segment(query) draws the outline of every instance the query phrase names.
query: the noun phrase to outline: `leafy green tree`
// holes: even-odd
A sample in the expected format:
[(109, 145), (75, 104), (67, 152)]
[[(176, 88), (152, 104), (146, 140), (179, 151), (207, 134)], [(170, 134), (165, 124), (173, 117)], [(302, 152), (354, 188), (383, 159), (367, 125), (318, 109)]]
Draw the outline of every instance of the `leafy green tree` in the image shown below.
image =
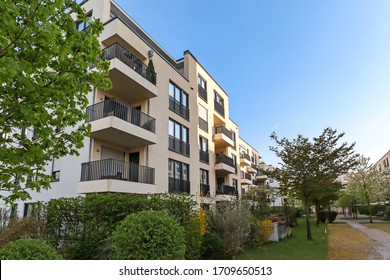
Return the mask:
[(319, 137), (314, 137), (312, 142), (309, 138), (299, 135), (296, 139), (290, 140), (286, 138), (279, 139), (274, 132), (271, 136), (278, 146), (269, 148), (281, 159), (280, 167), (276, 168), (272, 175), (280, 182), (281, 186), (288, 194), (301, 200), (304, 206), (306, 215), (307, 235), (308, 240), (312, 239), (310, 220), (310, 209), (313, 204), (313, 198), (318, 196), (318, 186), (325, 192), (329, 182), (335, 181), (339, 175), (346, 172), (354, 166), (355, 166), (358, 155), (354, 154), (354, 143), (350, 145), (346, 143), (337, 143), (346, 133), (337, 133), (337, 130), (326, 128)]
[(380, 184), (381, 174), (376, 171), (369, 162), (369, 158), (362, 156), (359, 159), (359, 163), (355, 171), (348, 176), (348, 188), (356, 189), (358, 193), (368, 208), (369, 217), (370, 223), (373, 223), (372, 218), (372, 203), (378, 201), (380, 194), (379, 188)]
[[(53, 1), (45, 0), (13, 1), (0, 1), (0, 171), (0, 198), (7, 202), (11, 202), (20, 199), (24, 200), (30, 197), (29, 190), (38, 191), (49, 188), (53, 176), (45, 174), (45, 166), (54, 158), (59, 158), (69, 154), (76, 155), (83, 144), (84, 137), (89, 134), (89, 126), (83, 124), (86, 115), (85, 110), (88, 103), (87, 94), (94, 87), (109, 89), (111, 84), (108, 78), (108, 62), (101, 60), (97, 63), (101, 50), (98, 38), (103, 29), (102, 22), (88, 18), (85, 11), (75, 0), (59, 0)], [(87, 29), (83, 31), (76, 29), (75, 21), (84, 23)], [(95, 64), (95, 70), (90, 70), (91, 64)]]
[(0, 259), (3, 260), (59, 260), (63, 257), (57, 253), (53, 248), (42, 240), (38, 239), (19, 239), (9, 243), (4, 247), (0, 251)]

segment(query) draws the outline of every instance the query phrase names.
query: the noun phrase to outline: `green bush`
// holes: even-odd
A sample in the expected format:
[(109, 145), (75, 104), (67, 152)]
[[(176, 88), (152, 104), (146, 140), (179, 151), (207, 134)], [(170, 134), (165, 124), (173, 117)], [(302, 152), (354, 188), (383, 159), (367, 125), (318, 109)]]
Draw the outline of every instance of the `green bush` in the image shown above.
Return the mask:
[(338, 213), (335, 211), (328, 211), (327, 214), (327, 218), (329, 223), (332, 223), (336, 218)]
[(321, 223), (326, 223), (327, 217), (327, 212), (325, 211), (319, 211), (317, 215), (318, 219)]
[(384, 216), (385, 220), (390, 221), (390, 206), (387, 206), (385, 210), (385, 218)]
[(207, 233), (203, 236), (202, 253), (202, 259), (207, 260), (220, 260), (225, 259), (225, 244), (223, 239), (216, 233)]
[(3, 260), (57, 260), (62, 259), (61, 255), (55, 252), (53, 248), (42, 240), (36, 239), (20, 239), (8, 243), (5, 247), (0, 250), (0, 259)]
[(136, 260), (167, 260), (184, 259), (185, 255), (185, 233), (183, 227), (173, 218), (165, 212), (161, 211), (140, 211), (142, 212), (128, 215), (118, 226), (112, 236), (112, 244), (111, 259)]

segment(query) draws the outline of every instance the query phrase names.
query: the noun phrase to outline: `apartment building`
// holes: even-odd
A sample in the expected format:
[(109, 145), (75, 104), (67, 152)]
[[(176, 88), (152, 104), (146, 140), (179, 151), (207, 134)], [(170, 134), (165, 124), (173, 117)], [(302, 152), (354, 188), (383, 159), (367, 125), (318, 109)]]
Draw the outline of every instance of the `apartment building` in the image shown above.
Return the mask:
[[(172, 192), (192, 194), (199, 202), (208, 205), (240, 198), (242, 194), (242, 187), (263, 182), (268, 178), (260, 172), (259, 152), (239, 137), (239, 126), (229, 117), (229, 96), (200, 63), (190, 51), (185, 51), (182, 58), (175, 60), (136, 23), (126, 12), (113, 1), (107, 0), (90, 0), (82, 5), (91, 17), (100, 19), (104, 24), (104, 30), (100, 37), (102, 52), (102, 58), (110, 61), (110, 76), (113, 86), (108, 92), (96, 87), (88, 96), (90, 104), (86, 110), (91, 128), (91, 135), (86, 139), (78, 157), (70, 156), (55, 160), (48, 166), (48, 170), (55, 178), (51, 190), (32, 194), (32, 201), (19, 202), (19, 211), (27, 215), (36, 201), (46, 201), (53, 198), (111, 192), (146, 194)], [(77, 26), (81, 31), (87, 27), (81, 21)], [(155, 70), (150, 66), (151, 60)]]
[(380, 158), (373, 166), (377, 171), (381, 173), (385, 173), (390, 174), (390, 150)]

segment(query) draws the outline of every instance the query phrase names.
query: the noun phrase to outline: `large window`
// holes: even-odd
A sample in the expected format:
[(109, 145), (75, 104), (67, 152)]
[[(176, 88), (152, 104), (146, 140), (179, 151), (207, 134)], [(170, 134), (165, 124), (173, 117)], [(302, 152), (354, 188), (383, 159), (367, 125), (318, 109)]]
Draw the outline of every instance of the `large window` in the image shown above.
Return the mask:
[(183, 125), (171, 119), (169, 119), (169, 149), (182, 154), (189, 156), (190, 152), (189, 139), (189, 129)]
[(189, 171), (189, 165), (169, 158), (168, 165), (169, 189), (169, 192), (185, 192), (189, 193), (190, 192)]
[(207, 102), (207, 89), (206, 82), (202, 77), (198, 76), (198, 93), (201, 98), (205, 101)]
[(171, 81), (169, 84), (169, 109), (188, 120), (189, 118), (188, 98), (188, 94), (185, 92), (180, 88), (173, 83)]
[[(86, 32), (87, 31), (89, 26), (89, 22), (87, 21), (80, 21), (76, 22), (76, 28), (79, 32), (80, 31)], [(91, 20), (92, 20), (92, 12), (90, 12), (87, 16), (88, 19)]]
[(218, 93), (214, 91), (214, 107), (217, 112), (222, 116), (224, 117), (225, 116), (224, 111), (224, 100)]
[(200, 170), (200, 190), (202, 195), (206, 196), (210, 195), (209, 177), (209, 173), (207, 170), (201, 169)]
[(199, 104), (198, 109), (199, 107), (199, 128), (206, 132), (208, 132), (208, 113), (207, 109)]
[(200, 157), (200, 161), (201, 161), (205, 163), (209, 163), (209, 159), (208, 144), (208, 139), (205, 138), (201, 136), (199, 138)]

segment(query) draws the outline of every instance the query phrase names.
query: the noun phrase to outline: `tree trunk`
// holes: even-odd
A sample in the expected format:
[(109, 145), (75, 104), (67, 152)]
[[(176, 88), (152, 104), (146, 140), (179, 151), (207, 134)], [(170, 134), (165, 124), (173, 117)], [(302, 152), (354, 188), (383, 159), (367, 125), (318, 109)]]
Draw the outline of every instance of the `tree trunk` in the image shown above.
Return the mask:
[(310, 207), (306, 201), (305, 202), (305, 206), (306, 218), (307, 234), (307, 238), (308, 240), (312, 240), (311, 228), (310, 221)]
[(319, 227), (320, 220), (319, 219), (319, 215), (320, 207), (319, 203), (317, 203), (315, 204), (316, 218), (316, 226)]
[(371, 207), (370, 200), (368, 196), (369, 195), (366, 195), (366, 199), (368, 207), (369, 217), (369, 222), (372, 223), (373, 223), (372, 217), (372, 213), (370, 212), (372, 212)]

